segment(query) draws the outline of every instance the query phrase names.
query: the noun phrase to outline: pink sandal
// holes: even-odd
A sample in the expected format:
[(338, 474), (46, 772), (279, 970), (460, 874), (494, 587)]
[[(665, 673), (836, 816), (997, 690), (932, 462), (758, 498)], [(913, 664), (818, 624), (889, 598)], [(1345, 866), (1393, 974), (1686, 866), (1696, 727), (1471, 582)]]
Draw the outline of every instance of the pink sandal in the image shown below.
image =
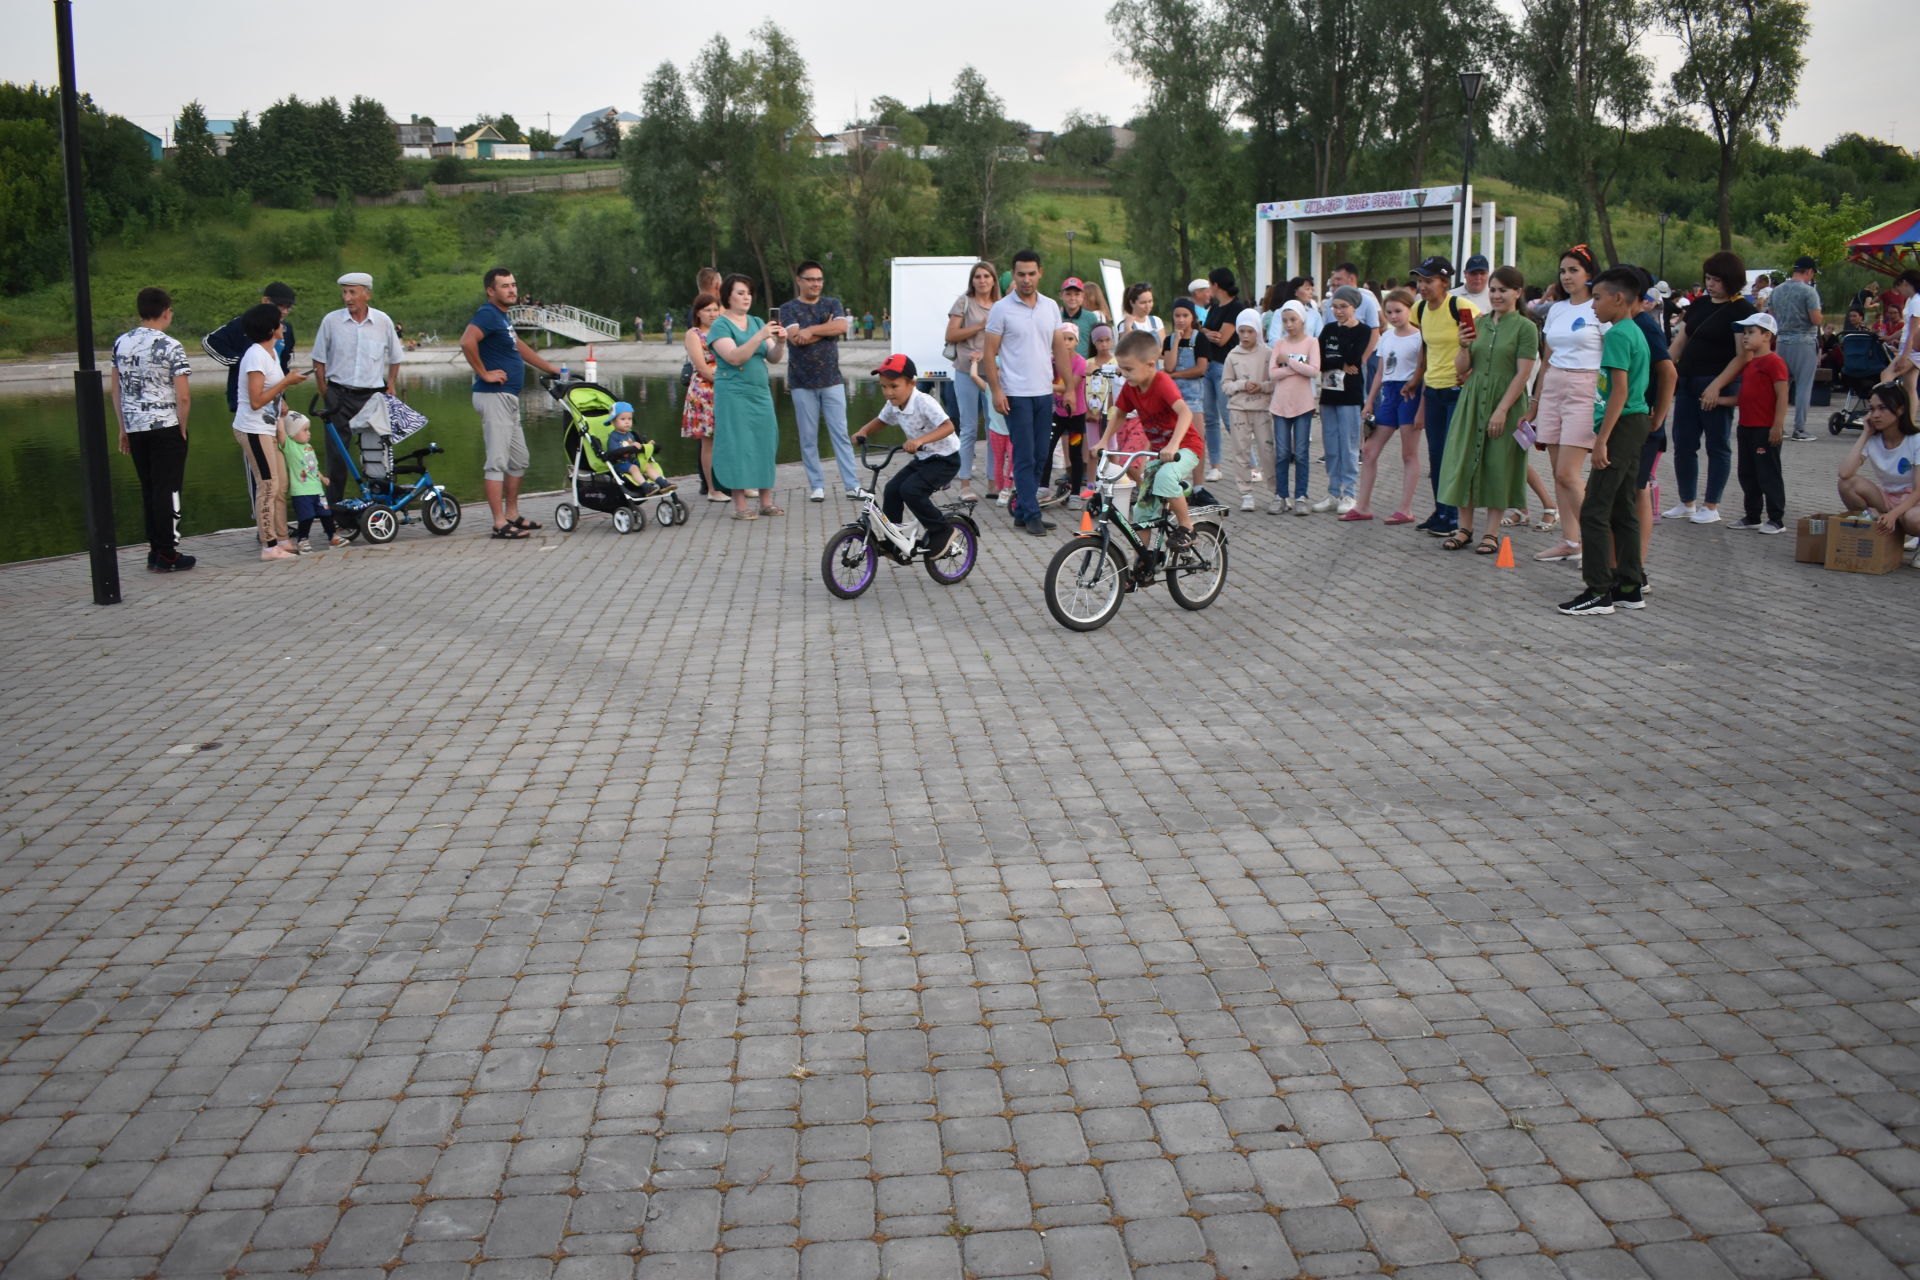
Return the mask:
[(1404, 512), (1394, 512), (1383, 522), (1388, 525), (1396, 525), (1414, 523), (1414, 517)]
[(1369, 512), (1365, 512), (1355, 509), (1341, 515), (1337, 518), (1342, 521), (1370, 521), (1375, 517)]

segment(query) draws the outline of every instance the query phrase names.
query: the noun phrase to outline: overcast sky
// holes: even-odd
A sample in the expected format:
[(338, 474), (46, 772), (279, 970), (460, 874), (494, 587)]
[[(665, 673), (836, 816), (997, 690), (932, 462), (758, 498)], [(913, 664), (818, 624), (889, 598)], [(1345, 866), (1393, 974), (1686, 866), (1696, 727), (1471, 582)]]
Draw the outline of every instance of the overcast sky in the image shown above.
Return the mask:
[[(683, 66), (717, 29), (704, 17), (714, 6), (649, 0), (556, 9), (495, 0), (399, 5), (387, 0), (340, 0), (251, 11), (216, 6), (224, 22), (209, 21), (199, 6), (157, 8), (152, 0), (76, 0), (79, 84), (107, 109), (163, 135), (183, 102), (198, 97), (213, 119), (258, 111), (289, 92), (307, 98), (371, 94), (398, 120), (417, 113), (454, 125), (484, 113), (510, 112), (525, 126), (563, 130), (582, 113), (611, 104), (635, 110), (645, 75), (664, 58)], [(1049, 130), (1076, 107), (1123, 121), (1140, 103), (1140, 87), (1123, 72), (1105, 20), (1108, 0), (981, 0), (924, 10), (938, 21), (875, 24), (880, 11), (863, 4), (769, 6), (746, 0), (724, 32), (738, 44), (767, 16), (793, 34), (812, 70), (817, 125), (831, 132), (882, 93), (913, 103), (946, 98), (955, 74), (969, 62), (980, 67), (1014, 116)], [(1811, 0), (1812, 30), (1800, 104), (1784, 123), (1783, 141), (1818, 149), (1849, 129), (1920, 147), (1920, 113), (1897, 79), (1888, 80), (1875, 37), (1907, 40), (1915, 31), (1916, 0)], [(0, 0), (0, 80), (56, 82), (51, 6), (42, 0)], [(968, 39), (955, 16), (964, 11), (977, 31), (1017, 33), (1014, 40)], [(1672, 43), (1662, 41), (1653, 54), (1670, 67)]]

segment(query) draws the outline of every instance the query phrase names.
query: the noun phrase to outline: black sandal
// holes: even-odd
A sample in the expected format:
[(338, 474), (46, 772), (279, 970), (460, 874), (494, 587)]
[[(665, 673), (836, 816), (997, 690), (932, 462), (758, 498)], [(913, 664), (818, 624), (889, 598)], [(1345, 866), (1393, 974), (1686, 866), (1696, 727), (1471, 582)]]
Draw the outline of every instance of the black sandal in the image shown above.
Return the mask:
[(1483, 555), (1497, 554), (1499, 547), (1499, 538), (1495, 535), (1491, 533), (1483, 536), (1475, 549), (1476, 554)]
[(529, 521), (522, 517), (517, 517), (507, 523), (511, 527), (524, 532), (543, 529), (543, 525), (537, 522)]
[(1447, 535), (1440, 544), (1442, 549), (1451, 551), (1465, 548), (1472, 540), (1472, 534), (1470, 530), (1456, 529)]
[(495, 539), (506, 540), (525, 540), (529, 535), (509, 523), (493, 529), (491, 537)]

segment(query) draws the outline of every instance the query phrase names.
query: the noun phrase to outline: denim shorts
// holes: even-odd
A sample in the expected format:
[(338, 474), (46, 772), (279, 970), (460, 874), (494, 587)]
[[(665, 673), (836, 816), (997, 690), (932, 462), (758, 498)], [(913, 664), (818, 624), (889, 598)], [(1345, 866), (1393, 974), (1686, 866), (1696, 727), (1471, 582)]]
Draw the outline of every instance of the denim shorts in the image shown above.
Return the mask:
[(1405, 380), (1382, 382), (1374, 413), (1377, 426), (1388, 428), (1414, 425), (1420, 405), (1420, 397), (1406, 398), (1402, 396)]

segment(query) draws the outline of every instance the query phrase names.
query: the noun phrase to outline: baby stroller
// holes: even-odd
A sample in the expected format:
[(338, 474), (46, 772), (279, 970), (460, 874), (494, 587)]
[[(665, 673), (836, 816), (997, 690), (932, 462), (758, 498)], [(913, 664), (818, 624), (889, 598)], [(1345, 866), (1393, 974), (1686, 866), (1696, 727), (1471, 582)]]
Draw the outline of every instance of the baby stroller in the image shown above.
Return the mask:
[(1842, 363), (1838, 380), (1847, 393), (1843, 407), (1829, 417), (1830, 434), (1839, 435), (1843, 430), (1862, 428), (1869, 394), (1893, 359), (1888, 347), (1877, 335), (1869, 332), (1850, 332), (1841, 337)]
[(619, 398), (607, 389), (591, 382), (558, 380), (544, 376), (541, 381), (568, 418), (563, 442), (568, 457), (571, 500), (557, 505), (553, 518), (559, 531), (570, 534), (578, 525), (583, 508), (610, 514), (615, 531), (623, 535), (645, 528), (645, 503), (653, 501), (655, 520), (664, 528), (687, 522), (689, 509), (676, 493), (645, 495), (610, 463), (605, 452), (611, 431), (610, 410)]

